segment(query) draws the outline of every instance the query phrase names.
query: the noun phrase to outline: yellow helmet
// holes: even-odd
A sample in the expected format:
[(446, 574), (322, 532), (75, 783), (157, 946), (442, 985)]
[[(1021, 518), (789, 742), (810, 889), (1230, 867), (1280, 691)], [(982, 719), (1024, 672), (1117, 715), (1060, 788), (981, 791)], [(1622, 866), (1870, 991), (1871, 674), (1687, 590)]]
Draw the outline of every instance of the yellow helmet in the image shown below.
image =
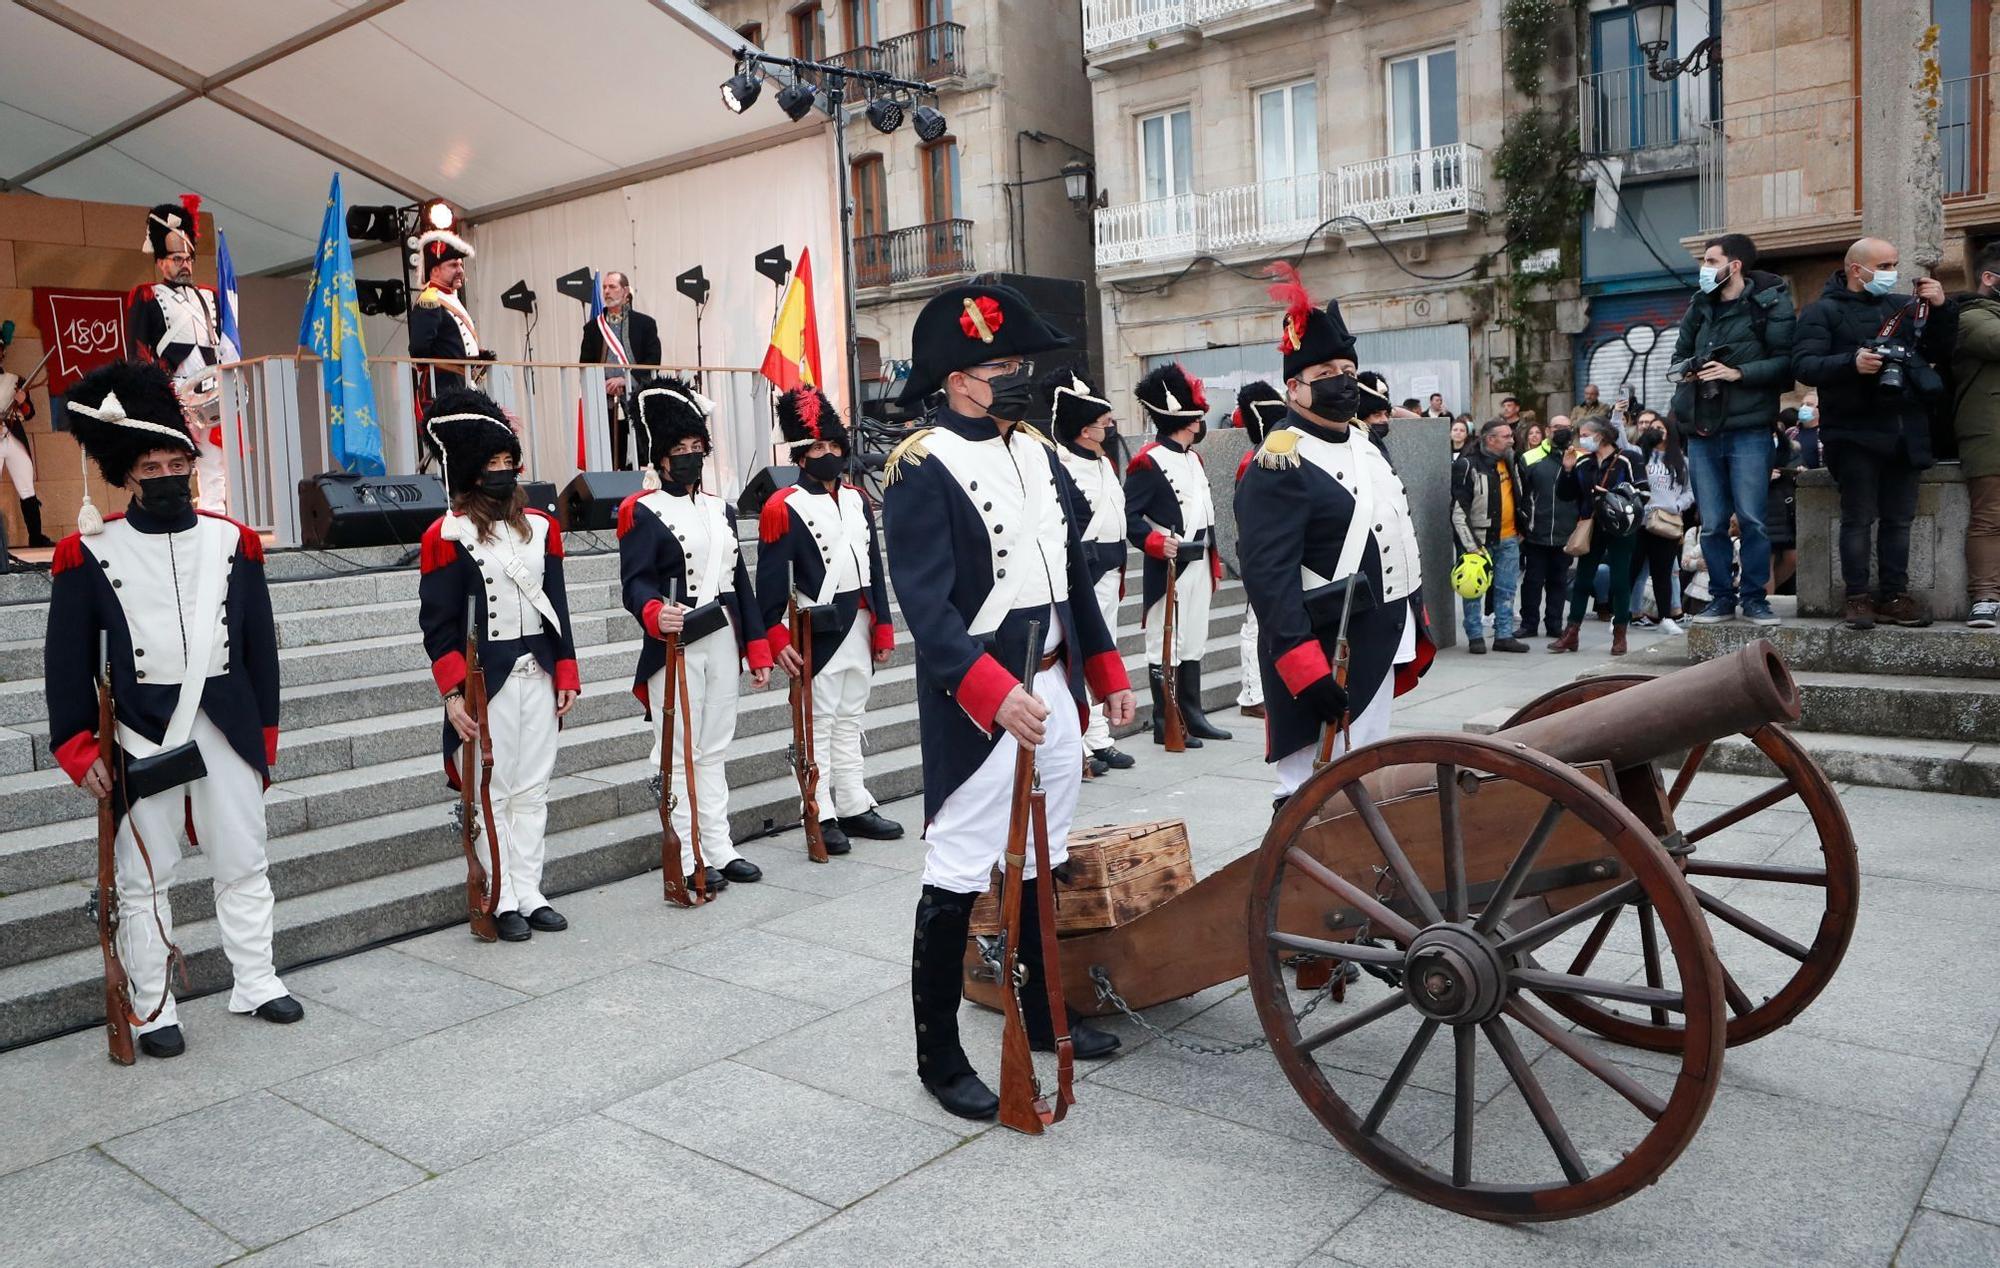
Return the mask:
[(1490, 559), (1482, 551), (1462, 555), (1452, 570), (1450, 578), (1454, 590), (1463, 599), (1476, 599), (1484, 596), (1492, 585), (1492, 567)]

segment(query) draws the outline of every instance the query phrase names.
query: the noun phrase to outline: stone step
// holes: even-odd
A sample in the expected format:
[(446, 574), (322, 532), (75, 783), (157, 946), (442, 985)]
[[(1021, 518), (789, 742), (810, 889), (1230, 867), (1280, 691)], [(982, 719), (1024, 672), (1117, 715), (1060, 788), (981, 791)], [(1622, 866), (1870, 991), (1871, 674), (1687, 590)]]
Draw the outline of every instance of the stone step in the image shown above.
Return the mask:
[[(1819, 731), (1793, 731), (1794, 736), (1803, 745), (1833, 782), (1994, 798), (2000, 798), (2000, 744), (1934, 739), (1902, 738)], [(1730, 737), (1711, 746), (1702, 769), (1728, 773), (1761, 775), (1773, 773), (1762, 753), (1740, 737)]]
[(1821, 732), (1985, 744), (2000, 744), (2000, 678), (1945, 678), (1925, 675), (1806, 672), (1795, 673), (1804, 701), (1804, 715), (1797, 729)]
[(1758, 627), (1739, 621), (1716, 625), (1690, 624), (1687, 635), (1688, 652), (1696, 661), (1730, 655), (1755, 638), (1769, 638), (1794, 673), (1811, 672), (2000, 680), (2000, 631), (1974, 631), (1956, 623), (1941, 622), (1925, 628), (1879, 626), (1870, 631), (1852, 631), (1831, 619), (1791, 618), (1776, 627)]

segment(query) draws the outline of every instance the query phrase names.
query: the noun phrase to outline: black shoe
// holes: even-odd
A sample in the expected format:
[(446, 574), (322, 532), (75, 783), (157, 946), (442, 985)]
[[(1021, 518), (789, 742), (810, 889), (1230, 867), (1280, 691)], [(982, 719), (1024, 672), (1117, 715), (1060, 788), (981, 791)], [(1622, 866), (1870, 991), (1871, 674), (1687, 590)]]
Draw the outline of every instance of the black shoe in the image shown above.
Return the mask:
[(1487, 653), (1487, 644), (1483, 637), (1476, 637), (1469, 640), (1467, 645), (1469, 653), (1475, 655), (1482, 655)]
[(847, 855), (851, 850), (851, 842), (839, 825), (839, 821), (823, 819), (820, 824), (822, 841), (828, 855)]
[[(1148, 674), (1153, 706), (1152, 723), (1152, 739), (1155, 744), (1165, 745), (1165, 695), (1163, 670), (1158, 666), (1149, 666)], [(1184, 716), (1183, 729), (1187, 732), (1184, 742), (1186, 749), (1197, 749), (1203, 746), (1201, 740), (1186, 727)]]
[(1525, 653), (1530, 650), (1527, 644), (1516, 638), (1509, 637), (1495, 640), (1492, 645), (1492, 650), (1496, 652), (1509, 653)]
[(496, 923), (499, 940), (517, 942), (529, 940), (533, 934), (526, 919), (517, 910), (497, 914)]
[(547, 904), (527, 915), (527, 924), (534, 932), (558, 932), (568, 929), (568, 921)]
[(761, 869), (746, 859), (738, 858), (731, 861), (721, 869), (721, 876), (728, 882), (755, 883), (762, 879)]
[(303, 1006), (287, 994), (265, 1002), (253, 1010), (253, 1015), (264, 1020), (279, 1024), (290, 1024), (301, 1020), (304, 1015)]
[(170, 1025), (138, 1035), (138, 1048), (147, 1056), (159, 1059), (170, 1059), (181, 1055), (187, 1050), (183, 1034), (178, 1025)]
[(839, 817), (836, 821), (839, 828), (848, 836), (874, 840), (899, 840), (904, 834), (904, 826), (881, 815), (877, 809), (872, 808), (860, 815)]
[[(1069, 1029), (1073, 1055), (1078, 1060), (1092, 1061), (1108, 1058), (1120, 1048), (1122, 1041), (1117, 1035), (1094, 1026), (1077, 1016), (1072, 1012)], [(1039, 1043), (1031, 1039), (1030, 1048), (1039, 1052), (1054, 1052), (1053, 1039)]]
[(1185, 725), (1190, 736), (1208, 740), (1228, 740), (1232, 738), (1231, 733), (1216, 726), (1208, 719), (1202, 704), (1202, 669), (1200, 660), (1187, 660), (1180, 664), (1177, 684)]
[(1107, 767), (1114, 770), (1130, 769), (1135, 765), (1135, 759), (1129, 755), (1125, 754), (1114, 746), (1095, 751), (1094, 756)]
[(1101, 777), (1109, 773), (1110, 765), (1091, 753), (1084, 760), (1087, 773), (1092, 778)]
[(1277, 795), (1272, 798), (1272, 818), (1274, 819), (1287, 803), (1290, 799), (1290, 794)]
[(967, 1070), (939, 1083), (925, 1082), (923, 1086), (947, 1112), (962, 1118), (981, 1121), (995, 1119), (999, 1105), (998, 1097), (976, 1074)]
[(707, 891), (711, 894), (715, 894), (728, 887), (729, 881), (722, 872), (711, 866), (707, 866), (704, 871), (704, 878)]

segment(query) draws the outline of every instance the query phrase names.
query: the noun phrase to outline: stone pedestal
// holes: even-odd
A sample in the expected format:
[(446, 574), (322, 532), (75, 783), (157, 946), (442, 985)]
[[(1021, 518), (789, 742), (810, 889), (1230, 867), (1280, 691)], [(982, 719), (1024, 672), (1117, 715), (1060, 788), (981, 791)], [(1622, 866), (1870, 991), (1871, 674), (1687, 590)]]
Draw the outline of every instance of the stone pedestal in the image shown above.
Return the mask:
[[(1937, 620), (1963, 620), (1969, 609), (1964, 548), (1969, 522), (1969, 497), (1959, 463), (1940, 463), (1921, 474), (1916, 517), (1912, 525), (1909, 561), (1910, 590)], [(1797, 589), (1801, 616), (1841, 616), (1846, 595), (1839, 559), (1839, 497), (1830, 473), (1824, 469), (1807, 472), (1798, 478), (1796, 507), (1798, 552)]]

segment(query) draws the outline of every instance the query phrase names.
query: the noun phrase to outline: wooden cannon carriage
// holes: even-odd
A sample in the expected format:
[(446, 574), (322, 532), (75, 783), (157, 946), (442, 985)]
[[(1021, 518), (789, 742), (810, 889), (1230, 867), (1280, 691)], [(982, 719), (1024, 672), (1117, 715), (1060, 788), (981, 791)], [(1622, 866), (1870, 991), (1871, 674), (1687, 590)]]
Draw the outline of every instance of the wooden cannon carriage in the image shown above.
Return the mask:
[[(1553, 1220), (1607, 1207), (1657, 1180), (1694, 1136), (1717, 1089), (1724, 1047), (1762, 1037), (1794, 1019), (1830, 981), (1852, 933), (1859, 877), (1850, 826), (1823, 772), (1779, 724), (1799, 718), (1799, 692), (1772, 646), (1760, 640), (1737, 654), (1657, 678), (1622, 676), (1576, 681), (1531, 702), (1497, 734), (1408, 734), (1365, 747), (1318, 771), (1276, 815), (1260, 847), (1129, 923), (1061, 940), (1065, 994), (1083, 1012), (1111, 1012), (1104, 986), (1136, 1010), (1247, 975), (1266, 1038), (1293, 1086), (1325, 1128), (1397, 1188), (1458, 1213), (1499, 1220)], [(1683, 825), (1678, 813), (1710, 744), (1739, 733), (1761, 750), (1781, 778), (1741, 804)], [(1371, 975), (1343, 1001), (1306, 1018), (1283, 968), (1299, 958), (1355, 964)], [(1590, 1036), (1663, 1054), (1641, 1069), (1620, 1063)], [(1730, 831), (1769, 812), (1782, 834)], [(1563, 1106), (1592, 1098), (1589, 1117), (1566, 1123)], [(1669, 783), (1656, 764), (1685, 754)], [(990, 983), (970, 981), (967, 993), (990, 999)]]

